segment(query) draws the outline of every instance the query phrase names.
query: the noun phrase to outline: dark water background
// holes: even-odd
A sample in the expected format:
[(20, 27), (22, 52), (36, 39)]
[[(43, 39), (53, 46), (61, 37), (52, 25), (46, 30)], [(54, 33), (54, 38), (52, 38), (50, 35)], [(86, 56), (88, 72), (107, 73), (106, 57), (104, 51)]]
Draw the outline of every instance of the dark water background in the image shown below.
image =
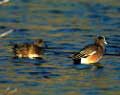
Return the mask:
[[(10, 29), (14, 29), (14, 32), (6, 37), (0, 39), (0, 93), (4, 92), (6, 88), (10, 87), (11, 89), (18, 88), (19, 90), (16, 95), (120, 95), (120, 56), (118, 56), (120, 53), (120, 5), (119, 0), (59, 0), (11, 0), (10, 2), (2, 5), (0, 5), (0, 34)], [(108, 44), (106, 48), (106, 54), (114, 54), (112, 55), (105, 55), (103, 59), (99, 62), (105, 67), (102, 69), (93, 71), (90, 69), (80, 69), (83, 67), (79, 66), (72, 66), (72, 60), (68, 57), (71, 53), (69, 52), (75, 52), (80, 50), (84, 46), (93, 42), (93, 39), (98, 35), (103, 35), (106, 37)], [(55, 47), (59, 48), (57, 49), (46, 50), (44, 57), (45, 60), (39, 60), (17, 59), (12, 59), (11, 44), (9, 43), (18, 43), (29, 42), (33, 40), (39, 38), (44, 39), (49, 47)]]

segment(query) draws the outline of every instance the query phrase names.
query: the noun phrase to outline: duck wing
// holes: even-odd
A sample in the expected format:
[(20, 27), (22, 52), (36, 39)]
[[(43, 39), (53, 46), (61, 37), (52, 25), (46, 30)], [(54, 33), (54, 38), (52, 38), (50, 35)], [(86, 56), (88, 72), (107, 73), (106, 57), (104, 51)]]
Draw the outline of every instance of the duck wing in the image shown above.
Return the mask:
[(72, 54), (72, 59), (78, 59), (85, 58), (96, 53), (97, 48), (98, 47), (94, 45), (91, 45), (87, 46), (80, 51), (81, 52), (75, 53), (73, 56)]

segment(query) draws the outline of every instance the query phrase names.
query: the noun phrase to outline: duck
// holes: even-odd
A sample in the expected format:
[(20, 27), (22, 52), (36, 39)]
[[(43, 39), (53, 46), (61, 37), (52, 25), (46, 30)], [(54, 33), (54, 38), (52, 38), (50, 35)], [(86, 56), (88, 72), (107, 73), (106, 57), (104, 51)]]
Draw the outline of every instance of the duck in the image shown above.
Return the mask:
[(32, 43), (17, 44), (14, 44), (12, 50), (13, 48), (14, 58), (18, 57), (19, 58), (25, 58), (34, 59), (38, 58), (42, 59), (43, 57), (43, 48), (46, 46), (43, 40), (42, 39), (38, 39), (36, 40)]
[(92, 44), (85, 46), (82, 50), (81, 48), (80, 52), (75, 53), (71, 56), (74, 63), (75, 64), (91, 64), (99, 68), (100, 67), (104, 67), (100, 65), (99, 62), (102, 58), (104, 54), (105, 50), (105, 46), (107, 43), (104, 36), (97, 36), (99, 37), (95, 38), (95, 42)]

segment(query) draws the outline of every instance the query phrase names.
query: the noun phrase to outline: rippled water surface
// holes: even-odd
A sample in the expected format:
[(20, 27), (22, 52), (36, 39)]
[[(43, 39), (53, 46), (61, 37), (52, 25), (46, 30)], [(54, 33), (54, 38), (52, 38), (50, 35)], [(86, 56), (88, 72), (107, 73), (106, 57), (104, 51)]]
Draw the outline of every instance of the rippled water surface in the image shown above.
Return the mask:
[[(8, 88), (13, 89), (17, 88), (16, 95), (120, 95), (120, 50), (120, 5), (119, 0), (59, 0), (11, 0), (10, 2), (0, 5), (0, 34), (10, 29), (14, 29), (14, 32), (4, 38), (0, 38), (0, 95), (3, 95)], [(108, 44), (106, 47), (106, 53), (104, 57), (100, 62), (104, 67), (103, 69), (95, 70), (91, 70), (91, 68), (86, 69), (83, 65), (74, 66), (72, 60), (68, 56), (74, 52), (78, 51), (86, 45), (92, 43), (94, 39), (98, 35), (103, 35), (106, 37)], [(44, 59), (45, 60), (14, 59), (12, 59), (13, 53), (11, 52), (12, 44), (10, 43), (21, 43), (33, 41), (33, 39), (43, 38), (49, 47), (55, 47), (57, 48), (45, 50)]]

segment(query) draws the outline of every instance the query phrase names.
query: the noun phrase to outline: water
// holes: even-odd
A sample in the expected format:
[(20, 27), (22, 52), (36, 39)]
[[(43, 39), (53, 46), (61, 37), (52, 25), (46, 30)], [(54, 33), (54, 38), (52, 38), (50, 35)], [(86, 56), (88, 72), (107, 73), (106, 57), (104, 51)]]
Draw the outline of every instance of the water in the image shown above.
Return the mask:
[[(0, 94), (4, 93), (8, 87), (11, 89), (18, 89), (17, 95), (120, 95), (120, 84), (119, 86), (120, 78), (120, 73), (119, 75), (120, 67), (120, 56), (118, 56), (120, 53), (120, 28), (119, 30), (120, 24), (120, 9), (118, 0), (106, 0), (102, 1), (102, 2), (98, 0), (94, 1), (82, 0), (60, 0), (62, 1), (54, 0), (11, 0), (10, 2), (2, 5), (0, 5), (0, 34), (10, 29), (14, 29), (14, 32), (6, 37), (0, 39), (0, 84)], [(92, 70), (83, 66), (73, 66), (72, 61), (68, 56), (73, 52), (78, 51), (86, 45), (92, 43), (94, 38), (98, 35), (104, 35), (109, 43), (106, 48), (106, 54), (100, 62), (105, 68), (98, 70)], [(56, 49), (45, 50), (44, 60), (39, 60), (17, 59), (12, 59), (13, 53), (12, 55), (11, 49), (12, 45), (9, 43), (18, 43), (29, 42), (33, 40), (40, 38), (44, 39), (49, 47), (56, 47)]]

